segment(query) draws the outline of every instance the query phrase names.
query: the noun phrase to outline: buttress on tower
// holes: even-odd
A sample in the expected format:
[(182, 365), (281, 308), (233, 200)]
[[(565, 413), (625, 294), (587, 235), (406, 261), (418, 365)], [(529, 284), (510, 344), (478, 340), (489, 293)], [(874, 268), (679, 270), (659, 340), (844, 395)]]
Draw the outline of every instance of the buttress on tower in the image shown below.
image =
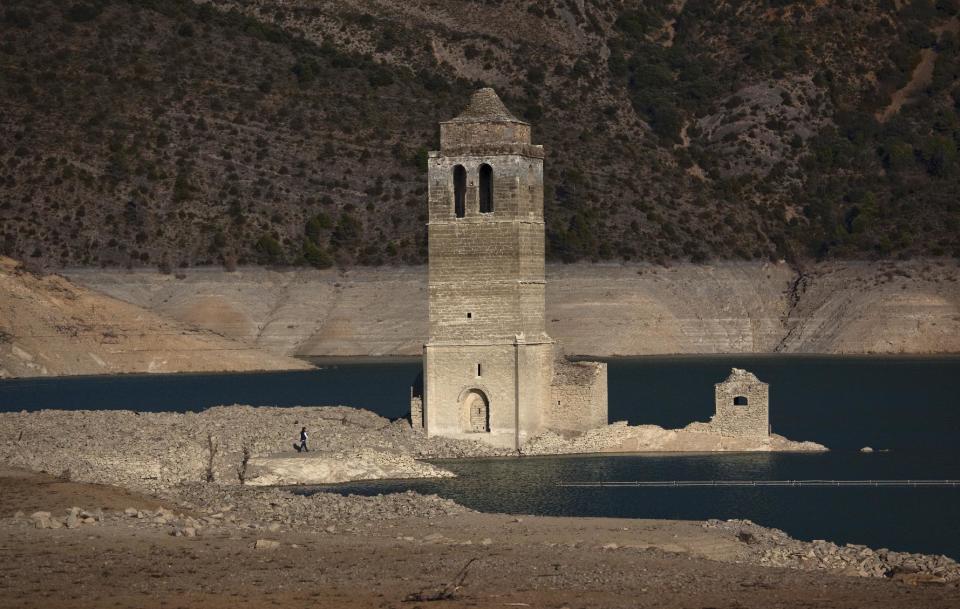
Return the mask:
[(477, 90), (463, 114), (440, 124), (440, 151), (430, 152), (428, 164), (429, 196), (429, 338), (424, 348), (424, 399), (412, 408), (413, 425), (421, 424), (428, 435), (478, 439), (498, 446), (520, 448), (526, 440), (544, 431), (577, 432), (607, 424), (607, 379), (605, 363), (566, 361), (545, 327), (544, 223), (543, 212), (543, 147), (531, 144), (531, 125), (512, 116), (492, 88)]

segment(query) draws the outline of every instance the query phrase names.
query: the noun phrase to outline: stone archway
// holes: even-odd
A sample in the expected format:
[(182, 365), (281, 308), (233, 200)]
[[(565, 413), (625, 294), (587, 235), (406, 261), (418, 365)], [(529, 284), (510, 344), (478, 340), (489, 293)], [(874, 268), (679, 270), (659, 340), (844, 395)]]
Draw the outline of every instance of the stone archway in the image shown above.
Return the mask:
[(472, 389), (466, 392), (461, 402), (463, 431), (469, 433), (486, 433), (490, 431), (489, 418), (489, 402), (485, 394), (481, 391), (477, 389)]

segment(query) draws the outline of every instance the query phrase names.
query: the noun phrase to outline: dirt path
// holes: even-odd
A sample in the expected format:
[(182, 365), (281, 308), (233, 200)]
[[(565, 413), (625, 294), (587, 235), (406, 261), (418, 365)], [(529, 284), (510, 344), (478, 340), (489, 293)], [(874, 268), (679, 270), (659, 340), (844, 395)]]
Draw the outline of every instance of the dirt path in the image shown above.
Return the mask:
[(921, 60), (915, 68), (908, 83), (892, 94), (890, 103), (884, 110), (877, 114), (877, 119), (881, 122), (885, 122), (898, 112), (909, 99), (917, 92), (928, 86), (931, 81), (937, 54), (934, 49), (921, 49)]
[[(889, 105), (875, 116), (879, 122), (885, 122), (900, 111), (903, 106), (916, 93), (928, 86), (931, 82), (938, 53), (932, 48), (921, 49), (921, 59), (912, 73), (910, 81), (903, 87), (892, 94)], [(948, 31), (956, 34), (960, 28), (960, 19), (953, 17), (945, 23), (931, 30), (939, 37), (943, 32)]]
[[(522, 517), (470, 513), (452, 516), (385, 521), (358, 534), (304, 530), (272, 533), (241, 528), (186, 538), (124, 524), (87, 526), (77, 529), (35, 529), (2, 513), (0, 520), (0, 608), (159, 607), (340, 607), (344, 608), (459, 607), (715, 607), (749, 609), (774, 607), (885, 608), (922, 607), (929, 609), (957, 607), (960, 597), (956, 584), (928, 587), (883, 580), (734, 564), (745, 544), (693, 522)], [(108, 488), (58, 483), (40, 475), (0, 476), (0, 508), (7, 512), (15, 505), (49, 505), (49, 492), (55, 488), (61, 505), (96, 499), (108, 505), (155, 500)], [(428, 596), (445, 585), (472, 559), (462, 583), (450, 599), (436, 602), (403, 602), (413, 594)], [(254, 549), (255, 541), (266, 536), (281, 543), (275, 550)]]

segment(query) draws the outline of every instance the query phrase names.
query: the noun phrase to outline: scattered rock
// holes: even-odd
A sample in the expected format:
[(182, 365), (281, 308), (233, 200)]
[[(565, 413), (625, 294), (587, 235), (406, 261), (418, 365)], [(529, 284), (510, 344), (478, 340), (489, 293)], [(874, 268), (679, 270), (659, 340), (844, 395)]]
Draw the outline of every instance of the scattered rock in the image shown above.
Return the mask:
[(257, 539), (254, 545), (255, 548), (261, 550), (271, 550), (279, 548), (280, 542), (274, 540), (262, 539)]

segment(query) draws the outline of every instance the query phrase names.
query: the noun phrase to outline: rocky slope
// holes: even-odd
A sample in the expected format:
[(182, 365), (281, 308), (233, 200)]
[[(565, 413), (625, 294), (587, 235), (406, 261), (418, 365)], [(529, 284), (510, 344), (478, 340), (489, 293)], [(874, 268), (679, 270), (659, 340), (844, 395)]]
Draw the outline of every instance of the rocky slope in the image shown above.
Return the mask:
[[(809, 265), (799, 274), (783, 263), (721, 263), (709, 265), (591, 264), (547, 265), (547, 331), (564, 345), (568, 353), (598, 356), (697, 353), (960, 353), (960, 265), (953, 261), (924, 260), (904, 262), (850, 262)], [(149, 271), (73, 270), (66, 273), (73, 281), (181, 321), (246, 341), (279, 354), (312, 355), (419, 355), (427, 332), (426, 270), (423, 266), (374, 269), (273, 271), (246, 267), (232, 274), (218, 269), (189, 269), (176, 277)]]
[(61, 276), (32, 274), (10, 259), (0, 257), (0, 378), (15, 376), (48, 376), (115, 373), (280, 370), (310, 368), (305, 362), (264, 351), (240, 340), (226, 338), (211, 331), (171, 320), (144, 309), (76, 285)]
[(960, 167), (957, 154), (960, 57), (954, 0), (829, 2), (537, 0), (5, 0), (0, 30), (0, 253), (52, 265), (173, 267), (223, 263), (416, 264), (425, 261), (425, 151), (437, 147), (437, 122), (457, 115), (473, 88), (494, 85), (515, 114), (532, 122), (536, 141), (547, 149), (545, 202), (549, 256), (562, 260), (674, 260), (948, 256), (960, 254)]

